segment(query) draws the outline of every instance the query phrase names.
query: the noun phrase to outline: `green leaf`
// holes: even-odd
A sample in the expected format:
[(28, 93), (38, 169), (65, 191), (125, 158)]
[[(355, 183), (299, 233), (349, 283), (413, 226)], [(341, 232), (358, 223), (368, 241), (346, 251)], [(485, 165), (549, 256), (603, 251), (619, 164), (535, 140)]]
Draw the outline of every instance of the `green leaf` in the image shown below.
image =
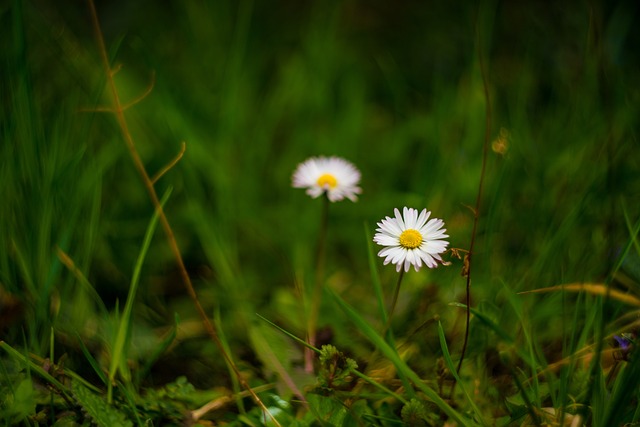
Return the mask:
[(325, 423), (324, 425), (331, 426), (343, 426), (349, 415), (349, 413), (346, 407), (334, 397), (329, 397), (316, 394), (309, 394), (307, 398), (311, 411), (313, 412), (317, 419)]
[(34, 414), (36, 410), (36, 400), (32, 380), (29, 378), (25, 378), (18, 384), (13, 393), (13, 395), (8, 396), (3, 405), (9, 407), (9, 415), (13, 422), (17, 423)]
[(108, 404), (104, 398), (92, 392), (77, 381), (72, 381), (72, 389), (77, 402), (83, 409), (99, 427), (132, 427), (133, 423), (121, 412), (114, 407)]

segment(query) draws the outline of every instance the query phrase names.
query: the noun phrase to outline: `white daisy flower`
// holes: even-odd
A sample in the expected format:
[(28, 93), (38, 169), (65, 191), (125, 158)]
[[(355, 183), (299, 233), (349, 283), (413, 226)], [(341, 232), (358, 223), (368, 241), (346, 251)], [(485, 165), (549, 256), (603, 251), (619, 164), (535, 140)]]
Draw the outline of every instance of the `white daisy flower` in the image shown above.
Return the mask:
[(402, 216), (398, 208), (394, 210), (395, 218), (387, 217), (377, 224), (379, 228), (373, 239), (375, 243), (386, 247), (377, 254), (381, 257), (385, 257), (384, 264), (394, 263), (398, 272), (404, 267), (406, 273), (412, 264), (417, 272), (423, 264), (430, 268), (437, 268), (438, 262), (442, 263), (441, 253), (445, 252), (449, 242), (441, 239), (449, 237), (443, 228), (444, 222), (440, 219), (433, 218), (427, 221), (431, 213), (425, 209), (418, 215), (418, 209), (404, 207)]
[(333, 156), (328, 158), (321, 156), (319, 157), (313, 157), (298, 165), (292, 177), (292, 184), (294, 188), (307, 188), (306, 193), (314, 198), (326, 193), (329, 200), (332, 202), (340, 201), (346, 197), (355, 202), (358, 194), (362, 192), (361, 188), (357, 186), (361, 176), (359, 170), (351, 163), (341, 158)]

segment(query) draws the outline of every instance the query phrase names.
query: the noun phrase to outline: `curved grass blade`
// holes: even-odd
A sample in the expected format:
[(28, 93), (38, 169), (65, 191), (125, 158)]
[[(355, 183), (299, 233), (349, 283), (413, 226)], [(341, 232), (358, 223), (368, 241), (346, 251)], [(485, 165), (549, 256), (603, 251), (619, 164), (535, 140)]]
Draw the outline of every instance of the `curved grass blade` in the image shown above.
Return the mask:
[(19, 360), (24, 364), (28, 365), (29, 369), (47, 381), (68, 397), (70, 397), (68, 390), (64, 385), (52, 376), (39, 365), (30, 360), (24, 355), (12, 347), (4, 341), (0, 341), (0, 348), (3, 348), (9, 355), (15, 359)]
[(281, 379), (283, 384), (304, 404), (305, 400), (304, 396), (300, 388), (290, 373), (292, 366), (290, 359), (293, 352), (292, 343), (285, 337), (279, 334), (279, 331), (271, 329), (268, 325), (258, 323), (251, 326), (249, 332), (249, 338), (259, 358), (266, 367), (276, 373)]
[[(486, 315), (475, 308), (471, 307), (470, 310), (473, 314), (475, 318), (495, 332), (498, 336), (506, 342), (512, 344), (515, 342), (513, 338), (497, 324)], [(462, 303), (453, 302), (448, 305), (465, 309), (467, 309), (467, 305)]]
[(87, 347), (86, 347), (79, 334), (76, 331), (76, 336), (82, 352), (85, 357), (94, 371), (99, 377), (102, 382), (107, 385), (109, 381), (106, 374), (100, 366), (100, 365), (96, 360), (91, 354)]
[[(378, 334), (353, 308), (340, 297), (332, 291), (328, 290), (329, 293), (345, 313), (359, 329), (396, 367), (400, 371), (422, 392), (447, 415), (461, 426), (472, 426), (476, 424), (465, 417), (454, 409), (419, 377), (399, 356), (395, 350), (389, 346), (385, 339)], [(410, 393), (411, 389), (406, 391)]]
[[(72, 398), (69, 388), (63, 384), (41, 367), (44, 361), (36, 356), (30, 355), (33, 360), (18, 351), (5, 342), (0, 340), (0, 348), (2, 348), (12, 357), (20, 361), (26, 365), (30, 371), (35, 373), (55, 387), (65, 396), (69, 399)], [(64, 374), (70, 378), (82, 384), (87, 388), (96, 392), (100, 392), (100, 390), (76, 373), (67, 369), (64, 369)]]
[(383, 325), (387, 325), (388, 318), (384, 302), (384, 298), (381, 284), (377, 268), (376, 267), (376, 260), (374, 255), (372, 239), (369, 229), (368, 224), (365, 223), (365, 233), (367, 241), (367, 252), (372, 284), (377, 300)]
[(610, 289), (606, 284), (594, 283), (572, 283), (570, 284), (566, 284), (526, 291), (517, 293), (519, 294), (542, 293), (560, 291), (585, 292), (595, 295), (604, 296), (608, 295), (610, 298), (629, 305), (640, 307), (640, 298), (622, 292), (614, 289)]
[(139, 385), (140, 380), (146, 377), (151, 368), (154, 364), (159, 358), (169, 347), (173, 343), (176, 338), (180, 319), (177, 313), (175, 313), (174, 318), (174, 326), (166, 336), (153, 351), (149, 357), (145, 360), (143, 365), (140, 370), (137, 371), (136, 376), (136, 381)]
[(446, 338), (442, 326), (441, 322), (438, 322), (438, 332), (441, 348), (443, 353), (443, 357), (448, 368), (450, 372), (454, 377), (456, 381), (456, 384), (458, 384), (462, 390), (466, 398), (473, 410), (476, 415), (476, 418), (481, 421), (482, 425), (487, 425), (484, 421), (482, 414), (477, 406), (469, 394), (466, 387), (462, 382), (450, 355), (446, 341)]
[(605, 426), (624, 425), (628, 422), (624, 417), (630, 402), (637, 398), (638, 394), (638, 383), (640, 383), (640, 354), (637, 350), (632, 352), (632, 358), (623, 368), (618, 375), (618, 378), (612, 391), (610, 399), (606, 406), (606, 411), (603, 423), (601, 425)]
[[(112, 390), (116, 372), (119, 370), (124, 379), (129, 379), (130, 373), (122, 366), (126, 366), (123, 355), (131, 327), (131, 316), (133, 305), (139, 282), (142, 266), (147, 253), (159, 219), (159, 210), (156, 209), (147, 228), (140, 253), (136, 262), (125, 306), (120, 321), (113, 347), (108, 375), (108, 402), (112, 403)], [(160, 202), (160, 208), (161, 210), (171, 194), (172, 189), (170, 187), (163, 196)]]
[[(534, 366), (534, 362), (530, 355), (522, 350), (519, 346), (515, 346), (515, 340), (503, 329), (486, 315), (475, 308), (471, 307), (470, 310), (473, 315), (483, 324), (493, 331), (503, 340), (510, 345), (513, 345), (517, 355), (530, 366)], [(461, 303), (453, 302), (448, 305), (466, 309), (466, 305)]]
[(298, 343), (306, 347), (319, 354), (320, 350), (306, 342), (305, 340), (301, 339), (293, 334), (282, 328), (261, 315), (256, 313), (256, 316), (260, 319), (266, 322), (270, 325), (286, 335)]

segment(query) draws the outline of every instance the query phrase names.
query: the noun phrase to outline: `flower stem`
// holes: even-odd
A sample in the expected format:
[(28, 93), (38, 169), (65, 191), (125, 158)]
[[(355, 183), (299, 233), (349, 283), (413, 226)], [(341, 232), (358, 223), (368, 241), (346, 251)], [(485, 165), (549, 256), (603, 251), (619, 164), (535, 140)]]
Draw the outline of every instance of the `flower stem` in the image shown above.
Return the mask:
[(394, 292), (392, 303), (391, 307), (389, 311), (387, 323), (388, 322), (389, 324), (394, 313), (397, 302), (402, 281), (404, 274), (404, 269), (401, 269), (398, 278)]
[[(308, 343), (315, 348), (317, 335), (316, 332), (318, 320), (322, 299), (325, 271), (326, 249), (326, 243), (328, 223), (329, 200), (325, 192), (323, 197), (321, 219), (316, 257), (316, 264), (314, 285), (310, 305), (310, 311), (308, 321), (308, 328), (307, 332), (308, 338)], [(305, 370), (311, 374), (313, 371), (313, 362), (314, 352), (308, 348), (305, 351)]]
[[(474, 218), (471, 239), (469, 249), (465, 260), (466, 292), (466, 316), (465, 337), (459, 361), (456, 370), (459, 376), (468, 344), (470, 320), (470, 307), (471, 299), (470, 292), (471, 282), (472, 258), (476, 237), (483, 190), (491, 128), (491, 108), (486, 71), (480, 43), (480, 32), (478, 28), (478, 24), (476, 21), (476, 33), (477, 41), (479, 66), (483, 85), (483, 90), (486, 104), (485, 123), (485, 133), (484, 137), (481, 169), (474, 211)], [(450, 394), (450, 398), (454, 396), (456, 382), (454, 382)], [(480, 20), (478, 15), (475, 20)]]
[(404, 274), (404, 269), (401, 269), (397, 280), (390, 309), (388, 314), (387, 319), (385, 326), (383, 330), (383, 336), (387, 334), (387, 333), (390, 328), (392, 317), (394, 313), (398, 298), (400, 289)]

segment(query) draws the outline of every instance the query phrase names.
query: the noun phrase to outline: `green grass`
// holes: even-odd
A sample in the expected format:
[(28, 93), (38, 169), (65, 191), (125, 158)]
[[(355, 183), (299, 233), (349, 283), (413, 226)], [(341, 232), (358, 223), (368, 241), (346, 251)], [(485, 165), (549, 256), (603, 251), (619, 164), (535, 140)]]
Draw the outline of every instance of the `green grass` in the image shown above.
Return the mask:
[[(640, 186), (637, 123), (640, 112), (638, 33), (631, 28), (639, 7), (628, 1), (575, 4), (568, 14), (562, 6), (484, 1), (479, 8), (413, 3), (399, 6), (383, 2), (170, 2), (164, 7), (147, 0), (98, 4), (98, 14), (121, 100), (126, 105), (151, 88), (150, 94), (125, 112), (131, 135), (151, 177), (176, 158), (185, 142), (184, 156), (154, 185), (158, 195), (172, 190), (163, 206), (199, 298), (221, 341), (221, 348), (210, 339), (184, 287), (165, 234), (153, 228), (154, 208), (133, 164), (114, 115), (107, 111), (111, 103), (87, 4), (55, 8), (45, 2), (13, 0), (0, 4), (0, 136), (0, 425), (182, 425), (193, 416), (199, 425), (276, 425), (251, 398), (220, 351), (222, 347), (277, 422), (284, 426), (363, 425), (533, 425), (581, 416), (586, 426), (640, 425), (638, 384), (640, 354), (615, 348), (613, 336), (638, 332), (638, 307), (613, 295), (564, 290), (542, 293), (522, 293), (563, 284), (593, 283), (640, 298)], [(488, 157), (472, 264), (470, 340), (460, 374), (450, 372), (459, 360), (465, 332), (465, 277), (461, 277), (462, 261), (447, 254), (452, 266), (406, 272), (388, 333), (384, 331), (398, 273), (383, 264), (371, 239), (377, 222), (402, 206), (426, 208), (445, 221), (452, 248), (469, 249), (481, 170), (487, 102), (492, 106)], [(327, 225), (324, 294), (319, 309), (317, 350), (329, 355), (328, 343), (337, 349), (319, 372), (336, 370), (340, 383), (304, 371), (304, 345), (314, 283), (322, 204), (290, 186), (296, 164), (316, 155), (337, 155), (352, 161), (362, 171), (361, 199), (331, 204)], [(485, 97), (478, 53), (483, 54), (490, 98)], [(342, 372), (352, 360), (358, 364), (358, 372)]]

